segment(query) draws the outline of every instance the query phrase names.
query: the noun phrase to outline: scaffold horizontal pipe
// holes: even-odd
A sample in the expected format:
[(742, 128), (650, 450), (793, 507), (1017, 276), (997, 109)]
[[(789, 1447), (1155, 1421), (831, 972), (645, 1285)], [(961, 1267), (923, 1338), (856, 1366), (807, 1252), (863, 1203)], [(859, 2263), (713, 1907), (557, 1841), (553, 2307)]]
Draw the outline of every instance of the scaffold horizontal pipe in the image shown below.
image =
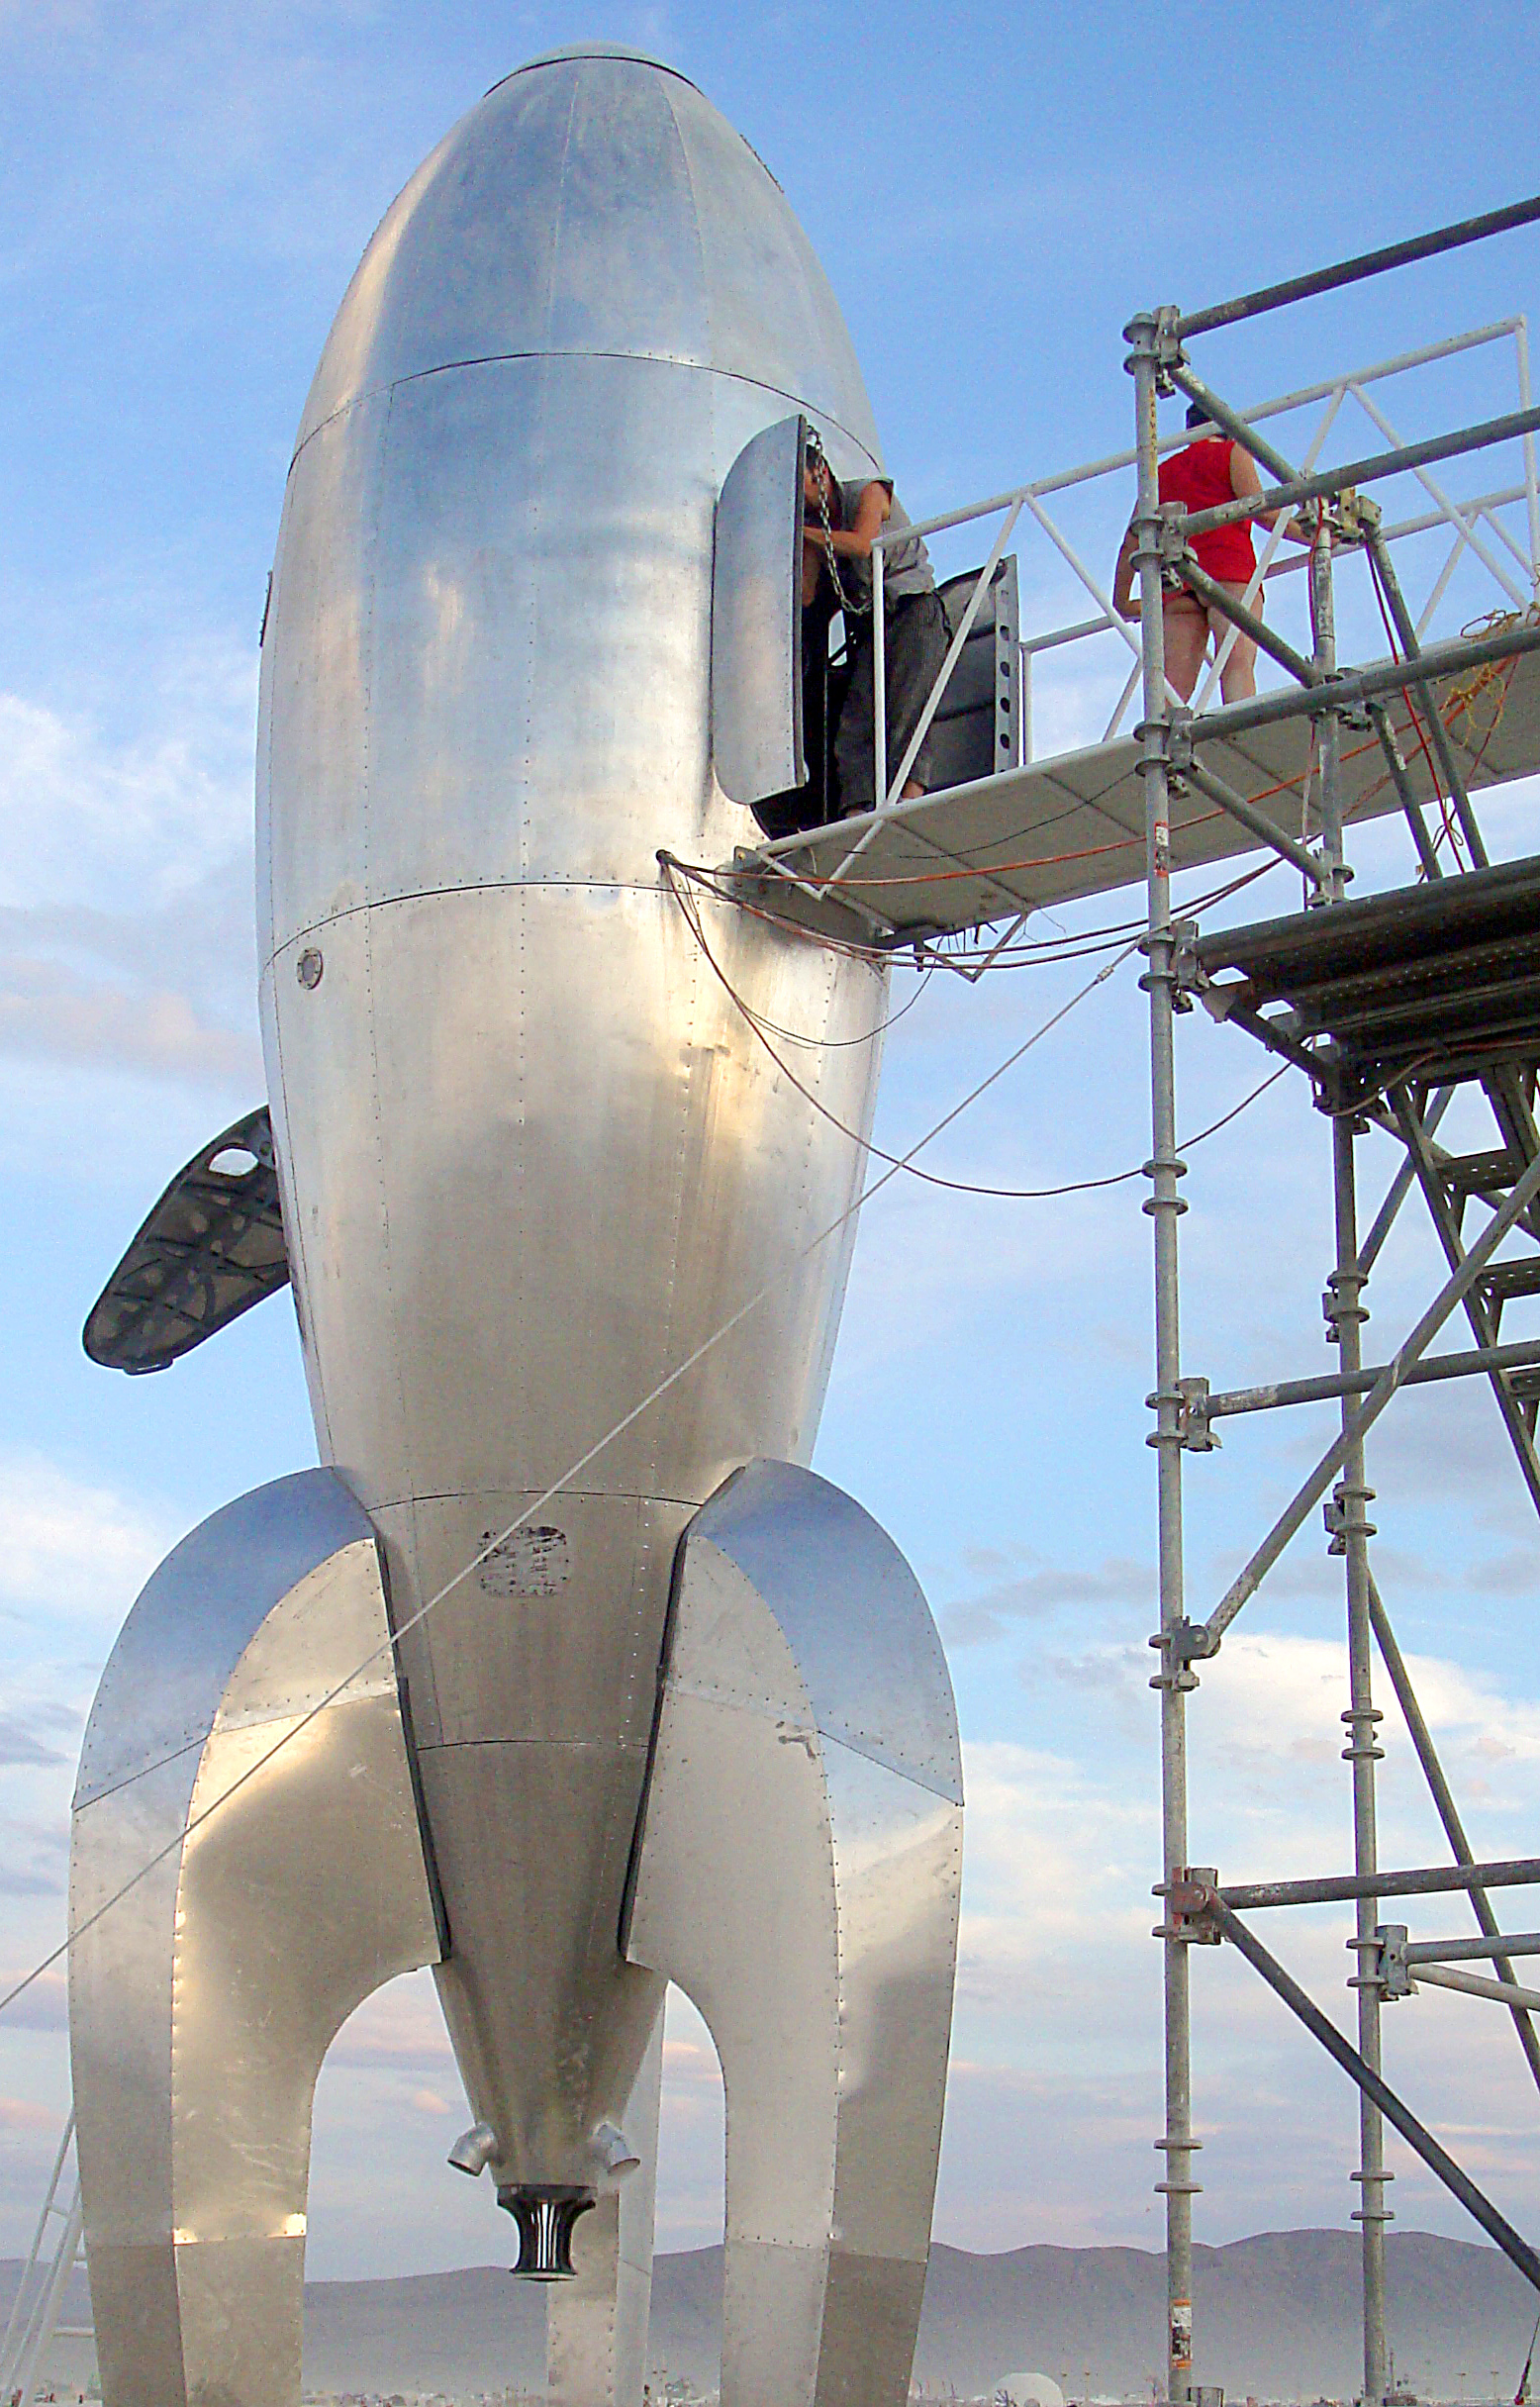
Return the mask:
[(1289, 719), (1339, 711), (1372, 699), (1540, 648), (1540, 626), (1517, 626), (1481, 638), (1454, 637), (1424, 648), (1416, 661), (1385, 661), (1358, 671), (1332, 676), (1308, 691), (1293, 689), (1226, 706), (1193, 719), (1192, 731), (1195, 742), (1224, 739)]
[(1481, 1936), (1408, 1943), (1403, 1954), (1408, 1965), (1434, 1964), (1489, 1960), (1498, 1955), (1513, 1958), (1540, 1955), (1540, 1933), (1517, 1933), (1494, 1936)]
[(1329, 499), (1346, 490), (1449, 458), (1459, 456), (1533, 433), (1540, 424), (1540, 408), (1530, 407), (1445, 434), (1363, 457), (1326, 471), (1189, 515), (1185, 526), (1189, 535), (1243, 522), (1316, 500)]
[(1297, 1905), (1350, 1901), (1364, 1895), (1380, 1898), (1467, 1891), (1477, 1888), (1540, 1884), (1540, 1859), (1517, 1859), (1466, 1866), (1458, 1865), (1403, 1871), (1379, 1871), (1363, 1878), (1353, 1875), (1247, 1884), (1222, 1884), (1212, 1892), (1224, 1907), (1238, 1911)]
[(1521, 1984), (1464, 1973), (1441, 1966), (1425, 1964), (1418, 1969), (1418, 1979), (1434, 1986), (1529, 2011), (1540, 2011), (1540, 1992)]
[(1330, 265), (1178, 318), (1174, 331), (1179, 341), (1352, 284), (1540, 220), (1539, 195)]
[(1223, 1937), (1238, 1950), (1351, 2078), (1536, 2289), (1540, 2293), (1540, 2258), (1342, 2034), (1278, 1961), (1225, 1903), (1219, 1902), (1213, 1912)]
[[(1266, 400), (1239, 414), (1249, 427), (1319, 401), (1347, 384), (1365, 385), (1390, 379), (1408, 370), (1503, 339), (1514, 333), (1522, 321), (1515, 316), (1417, 347), (1337, 378), (1328, 378)], [(900, 541), (945, 531), (998, 512), (1030, 495), (1043, 499), (1128, 468), (1138, 458), (1135, 449), (1125, 448), (1028, 482), (898, 530), (885, 530), (874, 537), (873, 549), (890, 549)], [(1189, 439), (1186, 432), (1172, 432), (1158, 440), (1157, 450), (1163, 456), (1184, 446)]]
[[(1213, 1394), (1205, 1400), (1208, 1418), (1232, 1416), (1284, 1406), (1321, 1401), (1371, 1391), (1388, 1366), (1366, 1366), (1358, 1374), (1333, 1374)], [(1406, 1371), (1401, 1384), (1407, 1387), (1510, 1370), (1540, 1367), (1540, 1339), (1462, 1351), (1421, 1360)]]
[(1092, 618), (1021, 639), (1019, 649), (1024, 655), (1036, 655), (1090, 635), (1109, 630), (1113, 623), (1105, 613)]

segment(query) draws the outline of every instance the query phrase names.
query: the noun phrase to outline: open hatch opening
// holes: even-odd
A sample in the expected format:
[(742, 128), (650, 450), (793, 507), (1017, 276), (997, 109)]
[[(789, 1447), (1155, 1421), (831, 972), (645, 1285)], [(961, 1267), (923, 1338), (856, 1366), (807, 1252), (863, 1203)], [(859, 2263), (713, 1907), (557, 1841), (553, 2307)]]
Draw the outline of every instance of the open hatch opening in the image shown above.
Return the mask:
[[(808, 422), (799, 415), (764, 430), (743, 448), (724, 481), (717, 512), (712, 649), (713, 763), (722, 792), (751, 811), (760, 829), (771, 840), (821, 828), (845, 815), (834, 739), (849, 702), (852, 662), (851, 624), (825, 577), (806, 608), (801, 597)], [(967, 635), (935, 709), (930, 749), (931, 790), (969, 783), (1015, 766), (1021, 756), (1016, 560), (1001, 559), (975, 609)], [(948, 580), (938, 588), (950, 629), (960, 626), (980, 578), (978, 570)], [(869, 724), (859, 736), (875, 741)]]

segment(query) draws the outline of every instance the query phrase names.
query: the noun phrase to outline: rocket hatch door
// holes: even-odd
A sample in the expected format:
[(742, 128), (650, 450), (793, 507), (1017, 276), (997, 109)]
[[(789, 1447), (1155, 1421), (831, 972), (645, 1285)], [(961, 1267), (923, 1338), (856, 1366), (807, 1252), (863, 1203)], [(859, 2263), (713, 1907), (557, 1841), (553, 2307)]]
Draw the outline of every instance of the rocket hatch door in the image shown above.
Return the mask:
[(729, 799), (750, 807), (805, 784), (801, 660), (801, 571), (806, 420), (796, 415), (762, 431), (746, 444), (727, 473), (717, 505), (713, 577), (711, 715), (714, 764), (719, 785)]

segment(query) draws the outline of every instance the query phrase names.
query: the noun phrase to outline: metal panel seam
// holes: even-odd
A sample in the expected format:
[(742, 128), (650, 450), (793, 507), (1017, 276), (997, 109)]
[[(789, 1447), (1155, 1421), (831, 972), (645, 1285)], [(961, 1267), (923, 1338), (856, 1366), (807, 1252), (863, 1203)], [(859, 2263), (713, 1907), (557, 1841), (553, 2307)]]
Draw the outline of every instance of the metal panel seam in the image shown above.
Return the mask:
[[(365, 404), (431, 378), (478, 367), (493, 367), (522, 361), (547, 363), (558, 360), (629, 361), (672, 368), (681, 373), (704, 375), (767, 394), (800, 410), (809, 407), (802, 397), (788, 388), (710, 363), (680, 358), (664, 351), (617, 351), (606, 349), (553, 349), (473, 355), (446, 361), (362, 389), (320, 421), (294, 451), (288, 473), (290, 477), (304, 451), (320, 433)], [(858, 454), (880, 475), (881, 465), (859, 434), (831, 413), (820, 409), (812, 412), (821, 424), (838, 432)]]

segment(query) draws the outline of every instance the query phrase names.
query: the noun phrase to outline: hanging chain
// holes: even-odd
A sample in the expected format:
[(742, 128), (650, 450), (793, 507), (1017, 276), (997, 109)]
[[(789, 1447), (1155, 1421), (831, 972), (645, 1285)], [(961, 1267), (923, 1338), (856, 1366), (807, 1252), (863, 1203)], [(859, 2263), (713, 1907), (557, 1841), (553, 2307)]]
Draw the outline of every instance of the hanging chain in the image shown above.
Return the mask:
[(814, 464), (814, 474), (826, 562), (832, 585), (839, 605), (847, 619), (870, 614), (873, 606), (870, 594), (863, 600), (848, 593), (842, 580), (835, 553), (829, 504), (829, 480), (826, 458), (817, 432), (810, 427), (807, 437), (807, 454)]

